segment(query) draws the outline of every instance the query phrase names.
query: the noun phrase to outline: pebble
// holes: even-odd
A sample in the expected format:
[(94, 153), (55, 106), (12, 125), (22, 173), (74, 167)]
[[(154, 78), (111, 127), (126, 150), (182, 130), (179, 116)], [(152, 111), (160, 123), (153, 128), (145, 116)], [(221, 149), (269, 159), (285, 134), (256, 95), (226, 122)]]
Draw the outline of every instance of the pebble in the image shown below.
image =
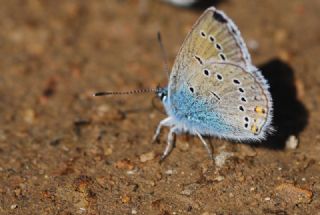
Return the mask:
[(121, 202), (125, 204), (129, 203), (131, 199), (128, 195), (123, 195), (125, 196), (121, 196)]
[(301, 203), (310, 203), (312, 199), (313, 194), (312, 191), (302, 188), (301, 188), (289, 183), (285, 183), (281, 184), (275, 188), (276, 191), (278, 196), (288, 203), (290, 203), (294, 205)]
[(12, 204), (10, 207), (10, 209), (15, 209), (19, 206), (16, 204)]
[(131, 212), (131, 214), (137, 214), (137, 210), (136, 209), (132, 209)]
[(165, 173), (165, 174), (170, 175), (175, 174), (177, 172), (175, 170), (169, 169), (170, 170), (166, 170)]
[(190, 146), (188, 142), (181, 142), (181, 143), (177, 145), (180, 150), (185, 152), (189, 150)]
[(104, 151), (104, 155), (106, 155), (107, 156), (112, 154), (113, 150), (111, 147), (107, 147), (109, 148), (105, 148)]
[(233, 153), (228, 152), (224, 152), (224, 151), (222, 152), (218, 155), (215, 157), (215, 163), (217, 167), (221, 168), (225, 163), (228, 158), (233, 156)]
[(175, 5), (185, 7), (190, 6), (196, 2), (198, 0), (163, 0), (163, 1), (171, 3)]
[(135, 166), (131, 161), (127, 159), (122, 159), (124, 160), (120, 160), (115, 163), (115, 167), (119, 169), (122, 169), (133, 170)]
[(138, 168), (133, 168), (135, 169), (129, 170), (126, 172), (128, 175), (133, 175), (138, 173)]
[(145, 153), (141, 155), (140, 156), (140, 162), (144, 163), (145, 162), (152, 160), (155, 158), (155, 154), (152, 150), (151, 152)]
[(258, 153), (254, 150), (255, 149), (247, 145), (243, 144), (242, 144), (238, 147), (240, 147), (240, 154), (239, 156), (243, 158), (248, 157), (255, 157), (257, 154)]
[(27, 109), (24, 111), (24, 115), (23, 117), (25, 122), (29, 124), (33, 124), (35, 120), (35, 111), (32, 109)]
[(191, 183), (193, 184), (190, 184), (186, 186), (185, 186), (183, 191), (181, 191), (181, 194), (188, 196), (189, 196), (195, 191), (199, 188), (200, 185), (196, 183)]
[(216, 177), (215, 176), (214, 180), (220, 182), (224, 180), (225, 178), (225, 177), (220, 175)]
[(103, 117), (106, 120), (124, 120), (126, 116), (125, 115), (122, 111), (116, 109), (104, 104), (97, 107), (97, 113), (99, 117)]
[(286, 141), (286, 145), (285, 143), (286, 149), (296, 149), (298, 146), (299, 141), (298, 140), (296, 136), (295, 135), (291, 135), (291, 137), (290, 135)]

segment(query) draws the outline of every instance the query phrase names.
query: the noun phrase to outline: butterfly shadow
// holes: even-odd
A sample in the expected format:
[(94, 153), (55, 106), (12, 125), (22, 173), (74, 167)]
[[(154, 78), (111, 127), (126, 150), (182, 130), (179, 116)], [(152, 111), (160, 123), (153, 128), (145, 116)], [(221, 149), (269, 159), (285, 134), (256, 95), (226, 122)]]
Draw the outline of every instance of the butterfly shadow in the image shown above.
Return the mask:
[(308, 122), (308, 113), (306, 109), (303, 104), (299, 101), (297, 95), (297, 91), (295, 83), (294, 73), (291, 67), (286, 63), (278, 59), (272, 59), (272, 60), (260, 66), (263, 76), (267, 79), (270, 86), (270, 92), (273, 99), (273, 115), (274, 115), (272, 124), (275, 130), (272, 134), (268, 136), (267, 140), (260, 144), (255, 145), (261, 147), (269, 148), (271, 149), (280, 150), (285, 148), (285, 144), (289, 136), (293, 135), (298, 136), (301, 131), (305, 128)]

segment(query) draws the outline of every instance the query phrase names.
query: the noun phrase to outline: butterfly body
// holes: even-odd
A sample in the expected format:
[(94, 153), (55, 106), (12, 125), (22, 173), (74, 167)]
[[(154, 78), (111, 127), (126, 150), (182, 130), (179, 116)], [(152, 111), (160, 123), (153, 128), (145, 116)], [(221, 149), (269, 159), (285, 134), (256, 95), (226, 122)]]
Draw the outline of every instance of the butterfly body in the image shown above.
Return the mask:
[(212, 7), (206, 10), (196, 23), (184, 42), (176, 58), (170, 77), (168, 87), (162, 89), (162, 100), (168, 117), (159, 123), (154, 139), (158, 137), (162, 126), (170, 127), (167, 147), (164, 153), (163, 158), (170, 152), (173, 146), (174, 135), (187, 132), (198, 136), (202, 140), (210, 155), (211, 151), (201, 136), (214, 136), (227, 139), (238, 140), (263, 140), (272, 129), (270, 125), (272, 117), (272, 100), (268, 90), (269, 86), (264, 78), (256, 67), (252, 65), (251, 58), (243, 40), (235, 24), (222, 12)]

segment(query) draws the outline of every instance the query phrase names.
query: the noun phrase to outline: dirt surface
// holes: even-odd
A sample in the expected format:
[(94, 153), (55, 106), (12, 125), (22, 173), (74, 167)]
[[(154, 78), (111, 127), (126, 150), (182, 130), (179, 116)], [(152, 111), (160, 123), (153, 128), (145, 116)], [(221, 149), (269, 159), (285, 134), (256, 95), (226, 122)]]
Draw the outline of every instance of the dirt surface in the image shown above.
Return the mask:
[(148, 87), (164, 86), (168, 80), (162, 68), (162, 60), (156, 38), (156, 32), (161, 30), (171, 65), (183, 40), (193, 24), (206, 7), (180, 8), (159, 1), (117, 0), (103, 1), (95, 0), (53, 1), (31, 0), (21, 1), (2, 1), (0, 9), (0, 187), (0, 214), (234, 214), (320, 214), (320, 60), (320, 34), (319, 21), (320, 1), (293, 0), (289, 1), (268, 0), (264, 1), (237, 0), (215, 1), (218, 8), (224, 10), (238, 25), (249, 47), (254, 63), (261, 69), (271, 85), (271, 90), (275, 103), (275, 113), (274, 124), (277, 132), (264, 143), (243, 144), (210, 138), (214, 150), (215, 162), (210, 161), (204, 148), (198, 138), (186, 135), (178, 135), (175, 149), (162, 164), (157, 163), (166, 143), (167, 129), (162, 133), (160, 144), (151, 144), (151, 139), (158, 122), (165, 117), (161, 110), (161, 103), (156, 99), (153, 106), (154, 95), (99, 98), (91, 97), (92, 92), (104, 90), (125, 90)]

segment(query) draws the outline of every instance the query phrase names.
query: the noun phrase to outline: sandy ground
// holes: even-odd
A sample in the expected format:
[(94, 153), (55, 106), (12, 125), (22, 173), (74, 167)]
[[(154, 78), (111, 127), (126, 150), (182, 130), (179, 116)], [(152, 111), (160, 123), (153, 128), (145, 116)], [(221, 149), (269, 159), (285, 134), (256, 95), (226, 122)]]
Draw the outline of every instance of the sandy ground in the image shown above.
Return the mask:
[(186, 135), (178, 136), (175, 149), (162, 164), (157, 163), (165, 146), (167, 130), (161, 136), (160, 144), (151, 144), (151, 139), (158, 122), (166, 116), (162, 112), (160, 102), (150, 95), (124, 97), (94, 98), (90, 93), (102, 90), (125, 90), (148, 87), (164, 86), (168, 80), (162, 68), (162, 60), (156, 38), (156, 32), (161, 30), (171, 65), (185, 36), (206, 6), (202, 5), (194, 8), (180, 8), (158, 1), (118, 0), (102, 1), (96, 0), (52, 1), (46, 0), (3, 1), (0, 8), (0, 190), (0, 214), (204, 214), (320, 214), (320, 60), (320, 34), (319, 21), (320, 1), (293, 0), (289, 1), (268, 0), (262, 1), (238, 0), (214, 1), (216, 6), (226, 12), (238, 25), (250, 49), (254, 63), (261, 69), (271, 85), (271, 90), (275, 103), (275, 117), (274, 122), (277, 132), (264, 143), (243, 144), (210, 138), (217, 163), (210, 161), (199, 139)]

